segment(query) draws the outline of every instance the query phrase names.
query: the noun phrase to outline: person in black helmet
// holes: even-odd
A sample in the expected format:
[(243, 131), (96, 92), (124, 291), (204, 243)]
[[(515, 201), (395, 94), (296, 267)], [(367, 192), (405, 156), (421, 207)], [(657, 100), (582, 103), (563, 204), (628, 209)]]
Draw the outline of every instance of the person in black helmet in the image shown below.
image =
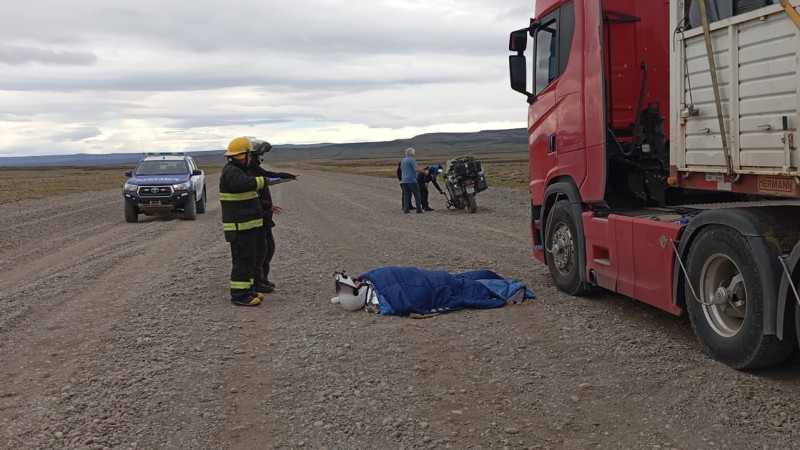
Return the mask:
[(421, 203), (424, 211), (433, 211), (435, 210), (429, 206), (429, 194), (428, 183), (432, 183), (440, 194), (444, 195), (444, 191), (440, 187), (437, 182), (437, 175), (443, 172), (443, 168), (439, 165), (436, 164), (425, 167), (426, 173), (417, 173), (417, 180), (420, 188), (421, 198)]
[[(269, 279), (270, 265), (276, 249), (273, 231), (274, 224), (273, 216), (282, 213), (282, 208), (273, 203), (268, 182), (259, 191), (259, 198), (263, 211), (263, 227), (259, 230), (256, 251), (256, 270), (253, 288), (256, 292), (270, 293), (274, 291), (276, 285)], [(274, 179), (298, 179), (297, 175), (284, 172), (275, 172), (267, 170), (262, 166), (263, 157), (265, 153), (270, 151), (272, 147), (267, 141), (253, 140), (254, 155), (247, 170), (254, 176), (262, 176)]]

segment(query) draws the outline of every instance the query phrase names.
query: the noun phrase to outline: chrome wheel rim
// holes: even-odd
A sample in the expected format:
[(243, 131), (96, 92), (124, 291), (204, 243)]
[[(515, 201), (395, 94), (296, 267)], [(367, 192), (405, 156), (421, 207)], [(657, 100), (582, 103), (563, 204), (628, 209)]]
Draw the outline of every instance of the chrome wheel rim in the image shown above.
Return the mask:
[(556, 269), (560, 274), (565, 276), (569, 274), (574, 264), (574, 242), (572, 234), (567, 224), (562, 221), (555, 225), (555, 229), (551, 241), (551, 252)]
[(702, 269), (700, 279), (700, 287), (703, 312), (708, 323), (715, 332), (723, 337), (733, 337), (742, 329), (746, 314), (747, 290), (740, 270), (729, 257), (721, 253), (717, 253), (708, 258)]

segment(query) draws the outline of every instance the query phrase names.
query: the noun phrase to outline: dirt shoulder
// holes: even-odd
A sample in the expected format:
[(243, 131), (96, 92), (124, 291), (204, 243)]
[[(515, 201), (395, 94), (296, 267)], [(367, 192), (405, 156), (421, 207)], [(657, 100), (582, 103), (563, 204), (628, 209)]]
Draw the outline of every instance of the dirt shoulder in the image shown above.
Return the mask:
[[(207, 212), (194, 221), (153, 217), (134, 224), (124, 223), (120, 189), (0, 204), (0, 440), (0, 448), (278, 448), (476, 448), (748, 448), (797, 448), (800, 408), (793, 398), (800, 385), (798, 358), (772, 371), (736, 372), (703, 356), (687, 321), (612, 294), (577, 300), (555, 291), (545, 267), (531, 258), (528, 196), (521, 191), (492, 188), (478, 196), (478, 214), (445, 210), (442, 196), (432, 197), (433, 213), (402, 215), (397, 180), (302, 170), (300, 180), (273, 187), (273, 198), (286, 211), (276, 219), (277, 252), (273, 272), (279, 289), (259, 308), (235, 308), (228, 303), (229, 249), (222, 236), (215, 176), (209, 177), (210, 199)], [(522, 281), (538, 295), (534, 301), (493, 310), (468, 310), (420, 320), (347, 312), (332, 303), (334, 270), (356, 275), (389, 264), (459, 272), (483, 267)]]

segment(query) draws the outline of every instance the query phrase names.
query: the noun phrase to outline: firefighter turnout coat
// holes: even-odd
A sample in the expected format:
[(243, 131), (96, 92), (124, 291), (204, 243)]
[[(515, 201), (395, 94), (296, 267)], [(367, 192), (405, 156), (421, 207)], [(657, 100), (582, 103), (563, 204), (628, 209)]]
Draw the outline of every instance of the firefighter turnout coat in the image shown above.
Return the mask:
[(263, 211), (258, 191), (266, 185), (267, 181), (263, 176), (251, 176), (244, 167), (231, 160), (223, 169), (220, 178), (220, 197), (222, 218), (226, 241), (231, 243), (236, 237), (236, 232), (249, 230), (263, 226)]

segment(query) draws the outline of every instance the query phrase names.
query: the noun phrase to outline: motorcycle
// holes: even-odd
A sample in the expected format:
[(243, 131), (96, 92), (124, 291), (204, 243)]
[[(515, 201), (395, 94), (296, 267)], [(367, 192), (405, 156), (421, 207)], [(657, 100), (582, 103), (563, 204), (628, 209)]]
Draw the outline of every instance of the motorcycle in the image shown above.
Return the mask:
[(471, 214), (477, 212), (476, 194), (487, 189), (488, 185), (480, 161), (476, 160), (471, 156), (467, 156), (450, 161), (448, 169), (445, 175), (446, 187), (446, 191), (445, 195), (447, 200), (446, 205), (448, 209), (468, 209)]

